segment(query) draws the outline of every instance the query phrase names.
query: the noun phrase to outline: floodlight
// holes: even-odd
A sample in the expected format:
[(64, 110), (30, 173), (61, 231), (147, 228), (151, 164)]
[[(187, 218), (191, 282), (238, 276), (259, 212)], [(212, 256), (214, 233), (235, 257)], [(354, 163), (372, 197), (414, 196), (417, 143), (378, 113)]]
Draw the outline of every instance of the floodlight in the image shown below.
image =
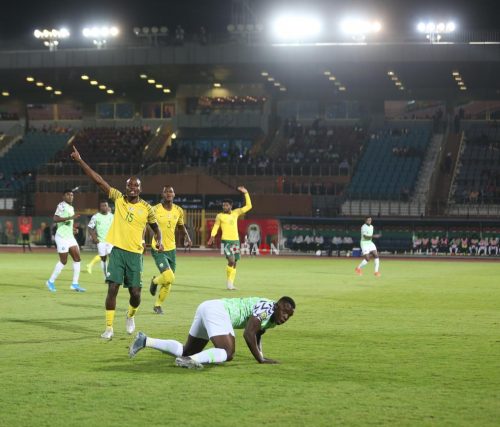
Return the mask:
[(346, 91), (346, 87), (345, 86), (341, 86), (337, 89), (340, 91)]
[(105, 90), (106, 88), (106, 86), (104, 85), (100, 85), (97, 87), (101, 90)]
[(370, 33), (374, 33), (380, 31), (382, 27), (379, 21), (371, 22), (366, 20), (358, 19), (347, 19), (341, 22), (341, 28), (344, 33), (353, 36), (365, 36)]
[(325, 70), (323, 74), (326, 76), (332, 75), (331, 74), (331, 72), (327, 70), (326, 72)]
[(81, 75), (81, 79), (84, 80), (89, 80), (89, 76), (87, 75)]
[(118, 36), (119, 32), (119, 29), (116, 27), (114, 26), (109, 29), (110, 36), (114, 37)]
[(285, 92), (287, 90), (286, 87), (280, 87), (279, 90), (283, 92)]
[(37, 28), (34, 32), (34, 37), (38, 39), (42, 37), (42, 32), (39, 30)]
[(159, 89), (160, 89), (164, 86), (161, 84), (155, 84), (155, 87)]
[(278, 82), (274, 82), (274, 86), (279, 87), (281, 84)]
[(233, 32), (234, 32), (236, 28), (235, 29), (235, 25), (231, 24), (230, 23), (227, 27), (228, 32), (232, 33)]
[(270, 74), (269, 73), (265, 71), (263, 71), (262, 73), (261, 71), (261, 76), (266, 77)]
[(453, 71), (452, 74), (454, 76), (458, 76), (461, 74), (457, 71)]
[(275, 79), (273, 77), (269, 77), (266, 79), (270, 82), (273, 82)]
[(165, 26), (161, 26), (160, 28), (160, 32), (161, 34), (165, 34), (168, 33), (168, 28)]
[(155, 80), (153, 79), (149, 79), (146, 81), (150, 84), (155, 84)]
[(424, 33), (426, 30), (426, 24), (423, 22), (419, 22), (417, 26), (417, 30), (422, 33)]
[(216, 82), (212, 84), (214, 85), (213, 86), (216, 88), (220, 88), (221, 87), (221, 83)]
[(454, 32), (456, 28), (456, 24), (453, 22), (451, 21), (446, 24), (446, 32)]
[(321, 30), (321, 24), (320, 20), (312, 16), (290, 15), (286, 15), (277, 19), (274, 25), (274, 31), (277, 36), (282, 39), (293, 40), (301, 40), (317, 36)]
[(62, 95), (62, 92), (58, 90), (57, 90), (53, 92), (55, 93), (53, 94), (58, 95)]
[(26, 81), (29, 82), (34, 82), (34, 78), (30, 76), (28, 76), (27, 78), (26, 76)]
[(46, 85), (45, 90), (50, 91), (54, 90), (53, 89), (51, 86), (47, 86)]
[(331, 81), (335, 81), (336, 79), (336, 77), (334, 76), (329, 76), (329, 80)]
[(387, 75), (390, 76), (394, 76), (395, 73), (392, 71), (388, 71)]
[(61, 28), (59, 31), (59, 37), (62, 38), (66, 38), (70, 36), (70, 34), (69, 30), (65, 28)]
[(10, 96), (10, 93), (7, 91), (2, 91), (2, 96), (6, 97)]
[(108, 89), (106, 92), (109, 94), (114, 94), (114, 91), (112, 89)]
[(428, 24), (427, 22), (426, 29), (427, 33), (433, 33), (435, 31), (436, 27), (434, 23), (433, 22), (429, 22)]
[(157, 34), (159, 31), (158, 27), (154, 26), (151, 28), (151, 32), (154, 34)]
[(133, 30), (134, 34), (137, 36), (139, 35), (141, 31), (139, 27), (134, 27)]
[(171, 139), (176, 139), (177, 137), (176, 133), (175, 132), (171, 134)]
[(95, 80), (91, 80), (90, 83), (90, 85), (97, 86), (98, 84), (99, 83)]
[(40, 81), (38, 82), (36, 82), (36, 86), (41, 87), (45, 86), (44, 85), (44, 83)]
[(446, 26), (444, 22), (439, 22), (436, 27), (436, 31), (439, 32), (444, 32), (446, 28)]
[(142, 30), (144, 34), (149, 34), (150, 30), (149, 27), (143, 27)]
[(460, 86), (459, 89), (464, 91), (468, 89), (467, 88), (466, 86)]
[(172, 91), (170, 89), (166, 88), (164, 88), (163, 91), (165, 93), (169, 93)]
[(140, 74), (139, 78), (140, 77), (142, 79), (147, 79), (148, 76), (145, 74)]

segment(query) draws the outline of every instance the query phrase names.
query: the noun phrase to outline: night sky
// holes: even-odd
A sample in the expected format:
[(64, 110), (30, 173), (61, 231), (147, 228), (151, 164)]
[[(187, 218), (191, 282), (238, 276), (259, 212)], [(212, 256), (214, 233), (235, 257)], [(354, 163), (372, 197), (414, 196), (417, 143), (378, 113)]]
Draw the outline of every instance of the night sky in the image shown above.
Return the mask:
[[(43, 28), (67, 26), (73, 33), (78, 32), (86, 25), (91, 25), (96, 22), (101, 23), (117, 24), (124, 31), (130, 31), (135, 26), (160, 26), (165, 24), (171, 28), (180, 23), (189, 31), (196, 31), (202, 24), (212, 32), (223, 31), (231, 20), (231, 0), (158, 0), (154, 1), (146, 0), (93, 0), (71, 1), (54, 0), (34, 1), (13, 1), (3, 5), (0, 17), (0, 38), (7, 39), (23, 38), (31, 35), (35, 28)], [(323, 16), (339, 17), (350, 11), (360, 11), (376, 15), (387, 27), (401, 30), (413, 25), (419, 20), (435, 15), (456, 20), (461, 29), (470, 30), (485, 29), (489, 30), (500, 29), (500, 1), (426, 0), (413, 1), (395, 0), (360, 1), (314, 0), (302, 1), (286, 0), (249, 0), (260, 22), (266, 24), (271, 16), (282, 10), (290, 10), (294, 7), (299, 7), (303, 10), (319, 10)]]

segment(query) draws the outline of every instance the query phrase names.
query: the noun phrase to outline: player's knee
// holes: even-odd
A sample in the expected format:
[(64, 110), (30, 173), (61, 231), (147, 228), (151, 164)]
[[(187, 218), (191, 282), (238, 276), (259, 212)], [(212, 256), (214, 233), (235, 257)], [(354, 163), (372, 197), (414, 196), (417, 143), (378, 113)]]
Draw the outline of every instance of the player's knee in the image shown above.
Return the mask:
[(163, 271), (161, 274), (166, 282), (171, 283), (173, 283), (175, 279), (175, 276), (172, 270), (170, 269)]

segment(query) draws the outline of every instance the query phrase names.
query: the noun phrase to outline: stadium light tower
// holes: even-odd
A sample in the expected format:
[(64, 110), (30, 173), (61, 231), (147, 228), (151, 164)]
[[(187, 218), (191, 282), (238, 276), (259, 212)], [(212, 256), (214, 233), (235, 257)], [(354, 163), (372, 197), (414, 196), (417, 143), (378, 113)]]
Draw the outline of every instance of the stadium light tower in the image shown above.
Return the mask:
[(419, 22), (417, 26), (417, 31), (420, 33), (425, 34), (427, 40), (432, 44), (440, 43), (443, 37), (443, 35), (453, 33), (456, 29), (456, 24), (452, 21), (447, 23), (441, 22), (436, 23), (432, 21), (427, 22)]
[(365, 41), (367, 36), (371, 34), (375, 34), (380, 32), (382, 28), (381, 22), (377, 21), (372, 21), (361, 19), (346, 19), (341, 22), (340, 27), (342, 32), (356, 41), (360, 42)]
[(162, 26), (158, 27), (154, 26), (152, 27), (134, 27), (133, 32), (136, 36), (136, 37), (145, 39), (149, 44), (154, 45), (158, 45), (161, 39), (168, 40), (169, 35), (169, 31), (167, 26)]
[(299, 42), (315, 38), (320, 34), (322, 27), (322, 23), (317, 17), (297, 14), (289, 15), (284, 15), (278, 18), (274, 23), (273, 28), (275, 36), (284, 41)]
[(109, 38), (116, 38), (119, 33), (119, 29), (115, 26), (110, 27), (106, 26), (99, 27), (96, 26), (92, 27), (88, 27), (84, 28), (82, 32), (84, 37), (92, 40), (94, 45), (99, 49), (103, 48), (106, 44)]
[(50, 51), (56, 51), (59, 44), (59, 40), (64, 39), (69, 37), (70, 33), (65, 27), (60, 29), (56, 29), (48, 30), (46, 29), (42, 30), (36, 29), (34, 32), (34, 37), (43, 41), (44, 46), (48, 47)]

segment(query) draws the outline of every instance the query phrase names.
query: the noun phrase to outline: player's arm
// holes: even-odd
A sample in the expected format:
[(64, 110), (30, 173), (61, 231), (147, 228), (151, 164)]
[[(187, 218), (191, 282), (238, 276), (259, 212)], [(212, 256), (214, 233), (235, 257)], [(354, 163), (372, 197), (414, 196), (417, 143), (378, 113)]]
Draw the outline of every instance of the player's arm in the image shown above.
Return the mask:
[(178, 227), (178, 229), (184, 232), (184, 245), (187, 246), (191, 247), (192, 245), (192, 241), (186, 228), (184, 224), (179, 224)]
[(261, 336), (264, 332), (261, 328), (261, 322), (258, 318), (254, 316), (250, 316), (244, 331), (243, 335), (249, 349), (256, 360), (260, 363), (275, 364), (279, 362), (271, 359), (266, 359), (261, 351)]
[(244, 194), (245, 200), (245, 205), (241, 208), (239, 209), (241, 213), (245, 213), (252, 209), (252, 205), (250, 197), (248, 191), (245, 187), (241, 186), (237, 188), (239, 189), (238, 190)]
[(208, 241), (206, 245), (211, 246), (213, 244), (215, 236), (216, 236), (220, 227), (221, 223), (220, 217), (219, 214), (216, 217), (216, 219), (213, 227), (211, 232), (211, 236)]
[(79, 218), (81, 216), (78, 214), (74, 214), (73, 216), (65, 217), (61, 217), (58, 215), (54, 215), (53, 217), (53, 221), (56, 223), (65, 222), (70, 220)]
[(87, 227), (88, 232), (91, 237), (92, 241), (96, 244), (99, 243), (99, 240), (95, 229), (91, 227)]
[[(156, 222), (152, 223), (148, 223), (153, 232), (157, 243), (156, 245), (157, 247), (156, 249), (160, 252), (164, 250), (162, 242), (162, 234), (160, 228)], [(143, 233), (143, 241), (144, 239), (144, 231)]]
[(71, 152), (71, 157), (74, 161), (78, 163), (86, 175), (93, 180), (96, 185), (98, 185), (101, 190), (108, 196), (111, 188), (109, 184), (84, 161), (81, 157), (78, 151), (74, 145), (72, 154)]

